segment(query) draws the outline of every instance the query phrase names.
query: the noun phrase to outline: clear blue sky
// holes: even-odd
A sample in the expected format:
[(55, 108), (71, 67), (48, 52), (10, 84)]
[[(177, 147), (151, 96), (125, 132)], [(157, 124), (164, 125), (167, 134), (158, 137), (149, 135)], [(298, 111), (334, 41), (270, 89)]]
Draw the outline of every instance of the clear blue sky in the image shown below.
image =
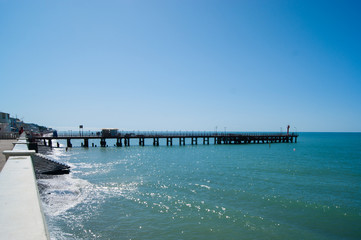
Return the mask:
[(224, 1), (202, 0), (126, 1), (32, 1), (0, 0), (0, 111), (7, 112), (24, 120), (59, 129), (77, 129), (80, 123), (84, 125), (85, 130), (112, 127), (128, 130), (214, 130), (243, 131), (280, 131), (290, 124), (291, 130), (306, 131), (361, 131), (361, 1), (278, 1), (274, 0)]

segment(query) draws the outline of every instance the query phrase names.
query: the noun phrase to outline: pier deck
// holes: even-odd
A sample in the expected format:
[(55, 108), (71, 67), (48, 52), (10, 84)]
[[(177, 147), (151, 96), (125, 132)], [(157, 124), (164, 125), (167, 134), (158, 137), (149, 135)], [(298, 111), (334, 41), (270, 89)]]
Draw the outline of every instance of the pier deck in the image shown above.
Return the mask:
[(55, 137), (45, 136), (38, 136), (32, 137), (36, 140), (43, 141), (44, 145), (47, 145), (53, 148), (52, 140), (67, 140), (67, 147), (72, 147), (71, 139), (83, 139), (84, 141), (82, 144), (83, 147), (89, 147), (89, 140), (96, 139), (100, 139), (100, 147), (106, 147), (106, 139), (116, 139), (116, 147), (130, 146), (130, 139), (139, 139), (139, 146), (144, 146), (145, 139), (153, 139), (153, 146), (159, 146), (159, 139), (166, 139), (166, 146), (172, 146), (175, 138), (179, 141), (179, 145), (185, 145), (186, 139), (190, 140), (191, 144), (194, 145), (198, 144), (198, 139), (202, 139), (204, 144), (210, 144), (210, 139), (212, 139), (214, 144), (240, 144), (263, 143), (297, 143), (298, 133), (227, 133), (205, 132), (124, 132), (115, 135), (117, 136), (108, 135), (86, 134), (78, 133), (80, 134), (63, 134)]

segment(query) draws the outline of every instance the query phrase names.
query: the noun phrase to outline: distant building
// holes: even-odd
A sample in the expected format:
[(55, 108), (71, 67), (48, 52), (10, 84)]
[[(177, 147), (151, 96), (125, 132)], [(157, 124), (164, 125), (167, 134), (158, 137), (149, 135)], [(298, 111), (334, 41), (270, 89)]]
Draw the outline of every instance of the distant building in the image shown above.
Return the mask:
[(8, 113), (0, 112), (0, 132), (10, 132), (11, 130), (11, 126), (10, 115)]
[(106, 129), (102, 129), (102, 136), (105, 137), (114, 137), (118, 135), (118, 129), (114, 128), (104, 128)]
[(10, 119), (10, 114), (2, 112), (0, 112), (0, 123), (9, 123)]
[(20, 120), (19, 119), (10, 117), (10, 121), (11, 131), (14, 132), (18, 132), (23, 125), (23, 122)]

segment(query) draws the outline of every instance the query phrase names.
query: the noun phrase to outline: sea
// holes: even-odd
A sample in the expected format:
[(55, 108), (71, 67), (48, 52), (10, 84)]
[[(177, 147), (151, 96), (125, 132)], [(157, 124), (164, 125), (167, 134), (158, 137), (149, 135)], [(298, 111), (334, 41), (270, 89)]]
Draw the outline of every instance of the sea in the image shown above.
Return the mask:
[(201, 138), (197, 146), (186, 142), (186, 146), (167, 146), (165, 141), (156, 147), (146, 140), (146, 146), (140, 146), (135, 140), (130, 147), (114, 147), (115, 142), (107, 140), (108, 147), (101, 148), (98, 140), (89, 143), (99, 147), (81, 148), (81, 141), (72, 140), (73, 148), (65, 149), (66, 143), (59, 141), (61, 148), (54, 148), (47, 153), (52, 159), (71, 165), (71, 173), (37, 181), (42, 190), (40, 196), (51, 239), (160, 239), (164, 240), (185, 239), (210, 240), (215, 239), (322, 239), (361, 239), (361, 133), (299, 133), (297, 143), (248, 144), (234, 145), (214, 145), (212, 138), (209, 145), (203, 145)]

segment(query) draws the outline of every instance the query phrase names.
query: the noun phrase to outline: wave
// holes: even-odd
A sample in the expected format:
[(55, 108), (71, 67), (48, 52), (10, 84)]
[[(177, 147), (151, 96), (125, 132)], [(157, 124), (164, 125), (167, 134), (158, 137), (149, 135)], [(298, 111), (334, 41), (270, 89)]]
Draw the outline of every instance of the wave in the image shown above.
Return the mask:
[(60, 175), (52, 178), (44, 179), (39, 179), (38, 182), (40, 193), (45, 215), (52, 216), (56, 216), (72, 208), (86, 200), (91, 198), (94, 186), (86, 180), (74, 178), (70, 175)]

